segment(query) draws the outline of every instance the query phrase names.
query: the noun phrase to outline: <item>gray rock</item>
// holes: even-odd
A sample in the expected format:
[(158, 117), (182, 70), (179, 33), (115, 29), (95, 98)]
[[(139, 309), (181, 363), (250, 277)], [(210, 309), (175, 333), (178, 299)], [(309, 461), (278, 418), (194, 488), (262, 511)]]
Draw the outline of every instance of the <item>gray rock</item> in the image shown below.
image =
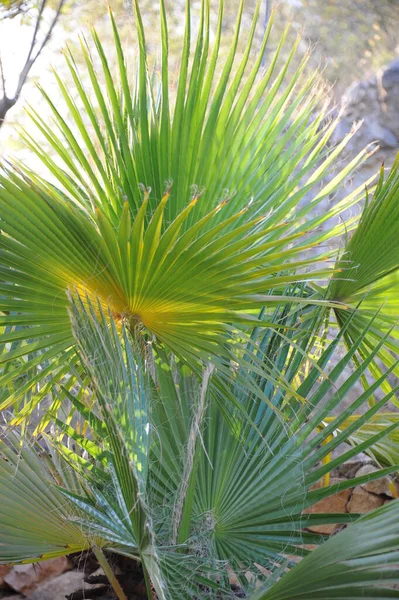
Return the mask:
[(0, 590), (7, 586), (7, 585), (4, 580), (4, 578), (11, 570), (13, 568), (12, 565), (0, 565)]
[[(398, 490), (396, 484), (391, 477), (385, 476), (378, 479), (362, 484), (362, 488), (368, 492), (377, 495), (383, 495), (387, 496), (391, 498), (398, 497)], [(376, 473), (379, 469), (375, 465), (371, 464), (366, 464), (361, 467), (356, 473), (356, 477), (360, 477), (371, 474)]]
[(372, 465), (372, 459), (364, 453), (362, 453), (345, 463), (336, 469), (337, 475), (344, 478), (349, 479), (354, 478), (357, 474), (360, 469), (364, 466)]
[(369, 512), (378, 508), (384, 504), (384, 500), (382, 497), (368, 492), (360, 486), (357, 486), (353, 491), (350, 499), (348, 503), (347, 510), (350, 514), (364, 514)]
[(377, 121), (373, 119), (368, 123), (365, 121), (366, 128), (367, 126), (370, 137), (370, 142), (376, 141), (382, 146), (388, 148), (398, 148), (399, 143), (397, 138), (391, 130)]
[(390, 89), (395, 86), (399, 84), (399, 59), (395, 59), (392, 63), (391, 62), (385, 70), (382, 75), (382, 85), (384, 89)]
[(41, 562), (42, 563), (15, 565), (4, 577), (4, 582), (12, 589), (22, 594), (27, 597), (36, 590), (42, 582), (46, 582), (60, 575), (66, 571), (71, 569), (71, 563), (67, 557), (62, 556)]
[[(386, 167), (390, 167), (399, 149), (399, 58), (367, 79), (352, 84), (345, 93), (342, 99), (342, 109), (337, 127), (332, 138), (333, 143), (340, 142), (352, 128), (355, 123), (363, 122), (361, 126), (347, 146), (348, 160), (352, 158), (372, 142), (376, 142), (379, 148), (356, 173), (345, 189), (346, 193), (364, 183), (371, 175), (376, 173), (383, 161)], [(336, 201), (341, 198), (338, 194)]]
[(70, 571), (42, 584), (29, 596), (30, 600), (65, 600), (65, 596), (74, 592), (80, 589), (89, 590), (96, 586), (84, 583), (84, 572)]

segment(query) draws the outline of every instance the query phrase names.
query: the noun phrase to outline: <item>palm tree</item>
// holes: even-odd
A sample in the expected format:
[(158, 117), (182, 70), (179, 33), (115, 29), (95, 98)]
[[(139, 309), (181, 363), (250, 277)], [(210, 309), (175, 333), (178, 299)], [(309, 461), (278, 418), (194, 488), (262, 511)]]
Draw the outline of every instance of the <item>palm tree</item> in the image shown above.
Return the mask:
[[(219, 59), (223, 12), (221, 3), (215, 40), (211, 46), (209, 2), (203, 0), (197, 40), (191, 53), (189, 0), (180, 71), (174, 96), (168, 69), (168, 33), (164, 2), (160, 3), (162, 52), (160, 72), (148, 68), (144, 29), (137, 1), (135, 5), (139, 44), (137, 74), (133, 88), (113, 16), (117, 76), (113, 73), (96, 31), (91, 32), (95, 52), (82, 40), (86, 74), (81, 74), (71, 53), (66, 53), (74, 91), (55, 74), (69, 114), (66, 118), (43, 89), (55, 121), (48, 124), (31, 108), (31, 115), (45, 141), (24, 135), (27, 145), (41, 158), (50, 175), (46, 179), (20, 163), (4, 170), (0, 178), (1, 280), (2, 410), (13, 408), (12, 424), (23, 429), (5, 430), (0, 471), (0, 562), (35, 561), (92, 547), (122, 600), (125, 595), (106, 563), (104, 549), (129, 556), (141, 562), (149, 598), (230, 597), (229, 574), (233, 570), (246, 593), (257, 598), (391, 598), (399, 594), (385, 585), (399, 581), (394, 565), (399, 561), (398, 507), (396, 501), (354, 524), (329, 541), (307, 529), (313, 524), (354, 522), (356, 515), (309, 515), (305, 509), (339, 491), (398, 470), (394, 460), (373, 474), (329, 486), (330, 471), (361, 451), (375, 452), (385, 438), (395, 439), (396, 418), (381, 430), (369, 431), (382, 408), (396, 397), (391, 375), (397, 373), (395, 310), (399, 233), (397, 164), (385, 180), (382, 173), (358, 225), (355, 219), (326, 228), (321, 226), (368, 195), (361, 187), (319, 217), (314, 210), (368, 154), (366, 150), (323, 184), (350, 136), (336, 148), (327, 144), (336, 123), (330, 121), (319, 74), (306, 74), (307, 55), (289, 75), (296, 47), (279, 68), (285, 34), (265, 70), (261, 65), (273, 19), (269, 23), (256, 59), (252, 59), (260, 0), (242, 56), (237, 53), (244, 2), (240, 3), (235, 34), (226, 60)], [(25, 427), (33, 410), (45, 397), (51, 404), (33, 433)], [(359, 381), (365, 390), (333, 417)], [(330, 245), (354, 230), (343, 252)], [(333, 450), (349, 440), (351, 447), (331, 460)], [(351, 363), (354, 369), (342, 385), (338, 381)], [(38, 434), (47, 441), (45, 453), (37, 445)], [(383, 400), (373, 399), (377, 389), (384, 390)], [(309, 553), (308, 544), (321, 546)]]

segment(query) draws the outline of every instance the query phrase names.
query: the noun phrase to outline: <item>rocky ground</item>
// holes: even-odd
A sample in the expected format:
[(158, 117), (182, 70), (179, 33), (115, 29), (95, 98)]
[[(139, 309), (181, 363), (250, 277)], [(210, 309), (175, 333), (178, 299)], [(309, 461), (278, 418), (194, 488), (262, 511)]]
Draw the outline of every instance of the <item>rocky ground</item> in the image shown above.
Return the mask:
[[(92, 553), (87, 552), (70, 558), (62, 557), (51, 559), (35, 565), (0, 566), (0, 600), (20, 600), (24, 599), (37, 600), (115, 600), (115, 597), (102, 570)], [(111, 554), (109, 561), (129, 600), (141, 600), (147, 598), (143, 575), (140, 565), (133, 561)]]
[[(399, 497), (399, 484), (398, 480), (387, 476), (377, 480), (358, 486), (344, 490), (334, 495), (319, 502), (306, 511), (312, 513), (336, 513), (365, 514)], [(343, 465), (334, 471), (330, 480), (330, 484), (338, 483), (346, 479), (350, 479), (367, 475), (376, 471), (377, 467), (367, 455), (361, 454)], [(330, 525), (314, 526), (309, 530), (328, 535), (332, 535), (342, 529), (342, 526), (338, 524), (328, 524)]]

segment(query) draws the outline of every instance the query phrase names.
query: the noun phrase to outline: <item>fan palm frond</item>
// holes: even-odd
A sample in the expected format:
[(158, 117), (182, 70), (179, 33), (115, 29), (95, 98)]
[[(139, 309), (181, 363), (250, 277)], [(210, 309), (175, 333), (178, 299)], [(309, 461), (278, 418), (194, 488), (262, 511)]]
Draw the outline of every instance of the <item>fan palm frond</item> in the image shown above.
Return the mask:
[[(168, 34), (164, 5), (161, 1), (162, 60), (160, 78), (148, 68), (144, 30), (137, 2), (136, 19), (139, 38), (138, 79), (131, 85), (127, 63), (112, 15), (117, 68), (114, 74), (97, 34), (92, 31), (93, 51), (82, 41), (87, 77), (83, 76), (69, 51), (66, 58), (74, 85), (74, 93), (55, 73), (67, 110), (61, 111), (43, 89), (43, 96), (53, 112), (53, 123), (46, 122), (32, 108), (31, 115), (53, 153), (25, 133), (26, 143), (42, 160), (48, 172), (48, 181), (22, 164), (0, 176), (1, 327), (0, 342), (13, 347), (0, 357), (4, 369), (0, 377), (1, 387), (8, 391), (0, 406), (4, 410), (23, 399), (22, 419), (35, 407), (28, 395), (35, 389), (35, 403), (48, 394), (52, 382), (64, 379), (66, 360), (77, 368), (77, 357), (67, 313), (67, 292), (69, 288), (109, 306), (115, 319), (139, 325), (176, 354), (191, 362), (222, 354), (231, 331), (227, 325), (248, 326), (261, 305), (276, 302), (289, 282), (324, 279), (331, 273), (331, 250), (318, 255), (309, 250), (344, 231), (343, 225), (325, 233), (319, 225), (357, 202), (365, 193), (359, 188), (322, 217), (313, 211), (367, 155), (363, 152), (325, 184), (321, 184), (351, 136), (334, 149), (327, 145), (335, 124), (329, 121), (324, 94), (316, 75), (305, 75), (307, 56), (291, 76), (287, 75), (297, 44), (284, 62), (280, 56), (286, 33), (264, 72), (261, 59), (270, 35), (271, 19), (257, 59), (251, 59), (261, 1), (257, 6), (243, 55), (238, 55), (243, 5), (241, 1), (236, 29), (227, 59), (218, 56), (222, 32), (223, 2), (213, 46), (211, 42), (208, 0), (203, 0), (196, 48), (191, 54), (190, 5), (187, 1), (186, 28), (176, 95), (172, 97), (173, 80), (168, 67)], [(12, 376), (7, 363), (20, 361)], [(311, 299), (315, 303), (324, 299), (316, 292)], [(240, 58), (237, 72), (232, 66)]]

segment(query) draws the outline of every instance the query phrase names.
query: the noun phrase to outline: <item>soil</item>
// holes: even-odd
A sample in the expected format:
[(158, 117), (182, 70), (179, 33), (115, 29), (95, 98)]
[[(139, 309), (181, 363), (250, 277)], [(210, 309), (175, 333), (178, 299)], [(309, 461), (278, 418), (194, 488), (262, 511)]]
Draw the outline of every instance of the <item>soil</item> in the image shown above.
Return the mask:
[[(74, 568), (85, 573), (84, 581), (89, 584), (93, 584), (97, 586), (90, 590), (86, 588), (65, 596), (66, 600), (118, 600), (114, 592), (107, 579), (103, 574), (99, 575), (95, 574), (99, 566), (95, 556), (90, 552), (78, 554), (72, 557)], [(127, 600), (157, 600), (156, 594), (150, 599), (147, 594), (142, 567), (140, 563), (132, 559), (109, 553), (107, 558), (126, 596)], [(245, 592), (239, 586), (232, 584), (231, 589), (233, 598), (246, 598)]]
[[(16, 572), (11, 580), (0, 580), (0, 600), (22, 600), (26, 598), (32, 598), (32, 600), (118, 600), (110, 584), (93, 553), (88, 551), (70, 556), (66, 561), (66, 565), (56, 565), (59, 569), (58, 574), (54, 573), (55, 565), (49, 564), (56, 559), (48, 560), (46, 574), (38, 582), (31, 572)], [(158, 600), (154, 591), (150, 599), (147, 594), (141, 562), (108, 552), (105, 557), (125, 594), (127, 600)], [(245, 592), (231, 580), (231, 598), (246, 598)], [(201, 594), (201, 586), (198, 593)]]
[[(71, 557), (77, 570), (84, 570), (85, 575), (84, 580), (86, 583), (95, 585), (96, 587), (88, 591), (87, 589), (78, 590), (66, 596), (66, 600), (118, 600), (107, 579), (103, 574), (97, 575), (93, 573), (98, 570), (99, 566), (97, 561), (92, 553), (88, 552)], [(108, 554), (107, 558), (128, 600), (148, 600), (142, 567), (140, 563), (128, 558), (113, 554)]]

